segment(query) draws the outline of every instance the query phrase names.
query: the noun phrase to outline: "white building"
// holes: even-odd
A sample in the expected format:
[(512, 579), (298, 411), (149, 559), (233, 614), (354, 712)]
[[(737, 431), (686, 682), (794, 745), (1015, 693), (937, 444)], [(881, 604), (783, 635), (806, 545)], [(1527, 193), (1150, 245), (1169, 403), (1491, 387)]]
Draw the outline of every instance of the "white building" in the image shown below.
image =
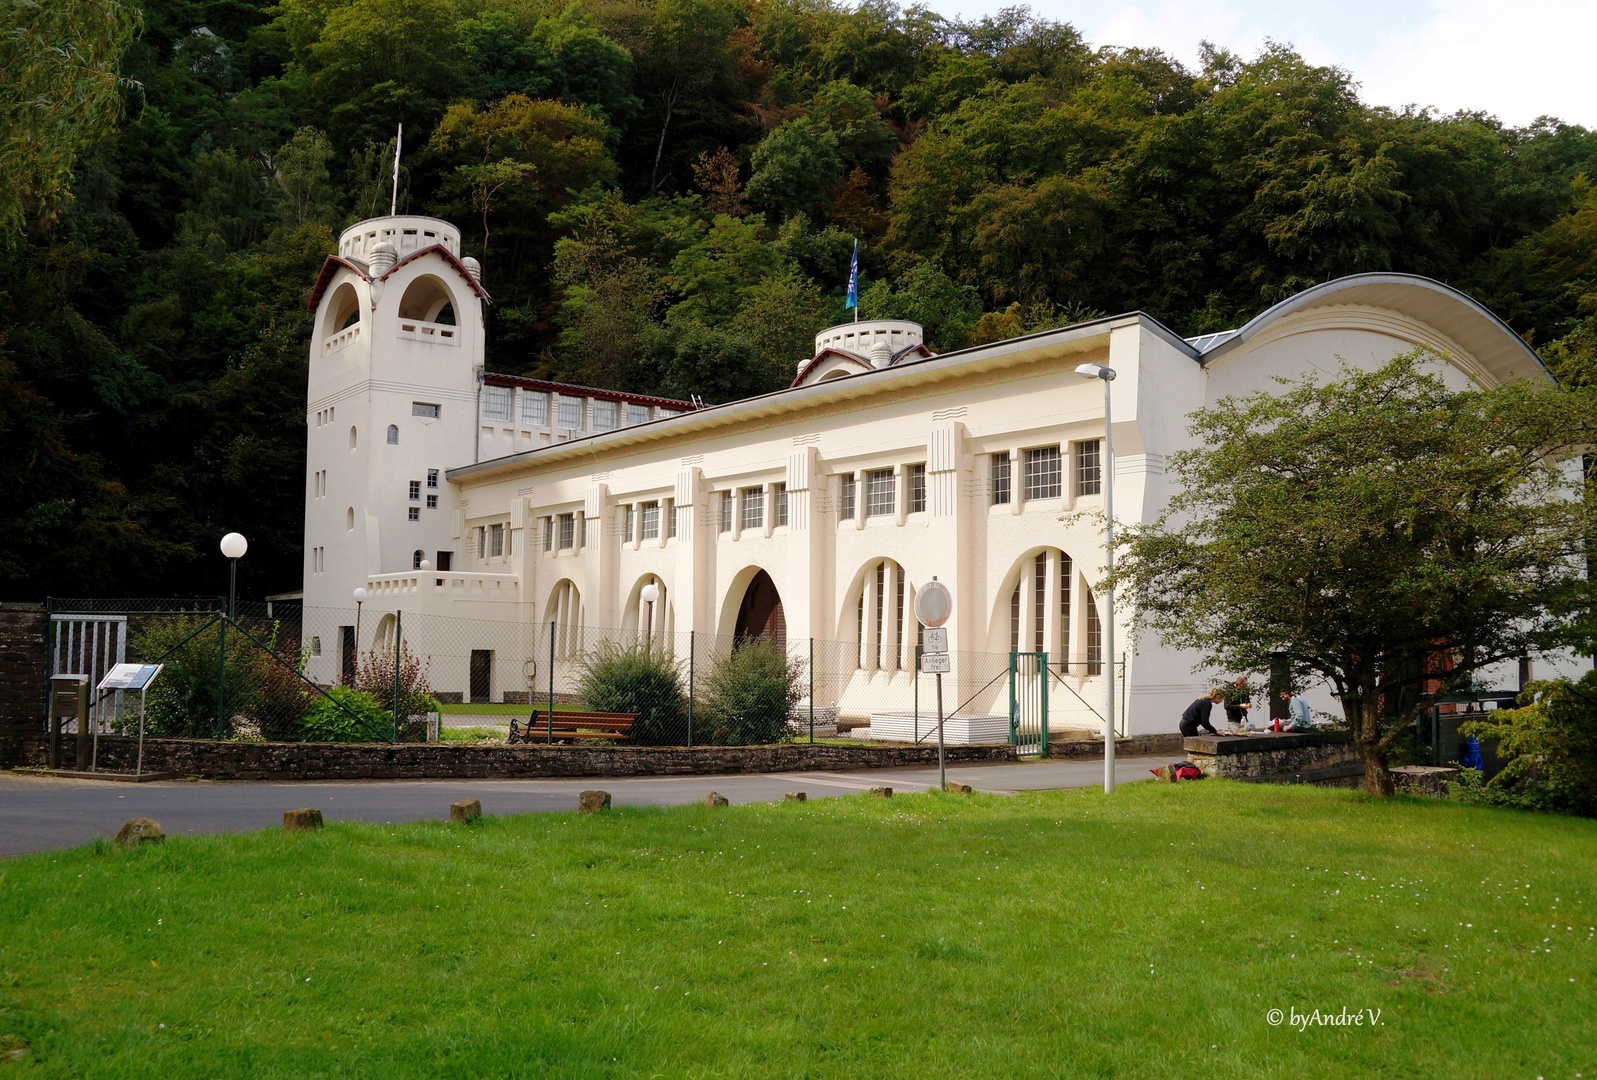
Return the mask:
[[(1094, 588), (1104, 574), (1100, 525), (1062, 514), (1101, 507), (1103, 387), (1073, 374), (1084, 361), (1114, 367), (1115, 507), (1120, 521), (1151, 521), (1170, 495), (1162, 463), (1189, 442), (1187, 416), (1221, 398), (1274, 387), (1273, 378), (1335, 372), (1338, 360), (1369, 368), (1422, 344), (1436, 349), (1445, 378), (1458, 387), (1549, 377), (1534, 352), (1487, 309), (1441, 283), (1401, 274), (1365, 274), (1325, 283), (1275, 305), (1238, 330), (1186, 340), (1139, 311), (934, 357), (914, 323), (881, 319), (825, 329), (788, 390), (711, 408), (483, 373), (483, 274), (471, 259), (458, 259), (458, 231), (437, 219), (394, 216), (347, 229), (317, 282), (309, 383), (305, 606), (347, 609), (356, 586), (368, 589), (360, 649), (392, 632), (391, 612), (470, 620), (474, 671), (433, 669), (434, 688), (498, 700), (525, 690), (534, 662), (533, 627), (641, 629), (643, 585), (658, 584), (652, 632), (706, 635), (773, 633), (792, 642), (814, 638), (849, 668), (832, 697), (845, 716), (908, 706), (914, 692), (914, 591), (935, 574), (955, 595), (949, 647), (958, 655), (1045, 651), (1055, 671), (1049, 718), (1052, 728), (1097, 728), (1104, 661), (1121, 659), (1103, 654)], [(1146, 639), (1125, 650), (1123, 734), (1172, 730), (1181, 709), (1205, 687), (1191, 661)], [(960, 701), (987, 677), (973, 661), (954, 680)], [(970, 708), (1003, 714), (1003, 679)], [(330, 647), (313, 664), (330, 679), (338, 661)]]

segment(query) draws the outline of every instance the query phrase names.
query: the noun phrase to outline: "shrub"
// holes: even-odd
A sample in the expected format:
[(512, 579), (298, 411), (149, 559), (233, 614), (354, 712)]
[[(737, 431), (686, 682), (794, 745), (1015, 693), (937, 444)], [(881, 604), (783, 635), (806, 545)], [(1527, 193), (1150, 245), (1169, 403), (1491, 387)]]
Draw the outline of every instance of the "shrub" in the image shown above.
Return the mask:
[(1475, 792), (1467, 779), (1451, 786), (1450, 794), (1468, 801), (1481, 801), (1597, 817), (1597, 671), (1586, 673), (1578, 682), (1566, 678), (1529, 684), (1525, 691), (1532, 701), (1524, 708), (1494, 712), (1491, 719), (1466, 723), (1459, 728), (1462, 734), (1496, 742), (1496, 754), (1508, 760), (1503, 770)]
[[(439, 711), (440, 705), (431, 693), (426, 667), (418, 656), (402, 643), (399, 659), (399, 717), (405, 718)], [(369, 695), (392, 716), (394, 709), (395, 687), (395, 657), (390, 649), (380, 652), (373, 650), (359, 660), (353, 681), (354, 688)]]
[[(255, 697), (256, 681), (254, 654), (260, 651), (236, 630), (226, 635), (224, 657), (220, 625), (210, 612), (152, 618), (137, 626), (130, 636), (130, 654), (142, 663), (162, 663), (163, 671), (150, 688), (146, 701), (146, 731), (159, 737), (226, 738), (233, 734), (234, 718), (248, 711)], [(223, 692), (222, 706), (225, 716), (218, 722), (218, 687)]]
[(300, 719), (313, 704), (312, 699), (319, 696), (302, 675), (309, 655), (302, 653), (280, 658), (271, 652), (257, 649), (252, 659), (254, 669), (251, 700), (241, 714), (253, 723), (261, 738), (270, 741), (295, 741), (301, 737)]
[(324, 695), (316, 694), (316, 699), (300, 719), (300, 734), (305, 741), (322, 742), (357, 742), (386, 741), (391, 737), (393, 729), (393, 713), (381, 706), (371, 695), (346, 686), (335, 686)]
[(687, 700), (681, 685), (681, 677), (671, 653), (642, 644), (627, 646), (607, 643), (588, 657), (578, 688), (590, 711), (636, 714), (631, 733), (631, 742), (652, 745), (672, 744), (684, 741), (687, 728)]
[(736, 647), (731, 653), (714, 664), (706, 680), (703, 713), (711, 742), (729, 745), (751, 745), (784, 741), (790, 736), (789, 717), (801, 696), (802, 663), (788, 658), (784, 650), (766, 640), (753, 640)]

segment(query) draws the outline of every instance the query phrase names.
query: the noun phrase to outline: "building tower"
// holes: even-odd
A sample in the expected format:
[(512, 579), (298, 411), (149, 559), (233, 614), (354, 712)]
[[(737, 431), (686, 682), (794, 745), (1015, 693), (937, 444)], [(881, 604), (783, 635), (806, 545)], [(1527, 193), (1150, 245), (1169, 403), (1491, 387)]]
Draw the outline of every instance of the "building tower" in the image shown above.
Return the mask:
[[(457, 494), (444, 478), (444, 469), (474, 461), (479, 396), (484, 365), (486, 295), (476, 259), (461, 258), (458, 228), (435, 218), (402, 215), (368, 219), (343, 231), (336, 254), (327, 256), (308, 305), (314, 317), (308, 372), (304, 598), (309, 636), (312, 608), (350, 609), (353, 591), (373, 575), (414, 570), (424, 558), (439, 572), (455, 563), (462, 530)], [(309, 640), (318, 679), (346, 673), (354, 653), (370, 648), (374, 628), (363, 627), (358, 645), (352, 627), (339, 626), (337, 642)]]

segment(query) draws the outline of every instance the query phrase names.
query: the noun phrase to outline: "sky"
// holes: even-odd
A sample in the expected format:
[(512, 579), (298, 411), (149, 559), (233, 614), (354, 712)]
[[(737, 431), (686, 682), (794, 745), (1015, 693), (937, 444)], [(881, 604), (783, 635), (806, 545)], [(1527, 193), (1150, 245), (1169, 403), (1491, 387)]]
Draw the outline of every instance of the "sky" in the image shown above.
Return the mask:
[[(1592, 71), (1597, 35), (1597, 0), (1275, 0), (1098, 0), (1034, 0), (1029, 4), (1037, 15), (1073, 24), (1092, 44), (1156, 46), (1194, 66), (1200, 41), (1207, 40), (1250, 57), (1266, 39), (1292, 44), (1310, 62), (1343, 66), (1359, 84), (1362, 99), (1374, 105), (1427, 105), (1445, 113), (1463, 110), (1487, 112), (1516, 127), (1546, 116), (1597, 128), (1597, 74)], [(947, 15), (980, 17), (1018, 0), (933, 0), (927, 5)]]

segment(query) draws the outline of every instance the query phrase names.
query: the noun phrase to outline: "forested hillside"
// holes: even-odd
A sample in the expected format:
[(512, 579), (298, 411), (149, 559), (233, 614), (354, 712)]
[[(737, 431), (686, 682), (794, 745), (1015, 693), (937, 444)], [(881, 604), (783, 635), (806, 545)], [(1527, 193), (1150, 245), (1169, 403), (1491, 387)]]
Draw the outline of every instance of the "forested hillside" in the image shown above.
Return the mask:
[[(818, 328), (840, 320), (850, 249), (861, 244), (863, 315), (917, 318), (939, 351), (1107, 313), (1143, 308), (1186, 335), (1228, 328), (1304, 286), (1353, 271), (1396, 270), (1435, 276), (1475, 295), (1570, 372), (1590, 356), (1597, 285), (1597, 135), (1550, 119), (1526, 130), (1505, 128), (1490, 117), (1373, 108), (1360, 101), (1354, 74), (1310, 65), (1285, 46), (1248, 59), (1211, 47), (1195, 71), (1156, 51), (1100, 48), (1021, 9), (969, 24), (875, 0), (851, 8), (814, 0), (213, 0), (153, 0), (122, 58), (121, 118), (79, 148), (66, 189), (23, 203), (0, 257), (0, 470), (6, 485), (3, 596), (216, 592), (225, 579), (216, 539), (235, 528), (252, 540), (240, 581), (253, 596), (299, 585), (308, 288), (341, 226), (387, 210), (396, 124), (404, 123), (400, 207), (458, 222), (491, 292), (489, 369), (721, 401), (785, 386)], [(112, 9), (66, 0), (61, 11)]]

